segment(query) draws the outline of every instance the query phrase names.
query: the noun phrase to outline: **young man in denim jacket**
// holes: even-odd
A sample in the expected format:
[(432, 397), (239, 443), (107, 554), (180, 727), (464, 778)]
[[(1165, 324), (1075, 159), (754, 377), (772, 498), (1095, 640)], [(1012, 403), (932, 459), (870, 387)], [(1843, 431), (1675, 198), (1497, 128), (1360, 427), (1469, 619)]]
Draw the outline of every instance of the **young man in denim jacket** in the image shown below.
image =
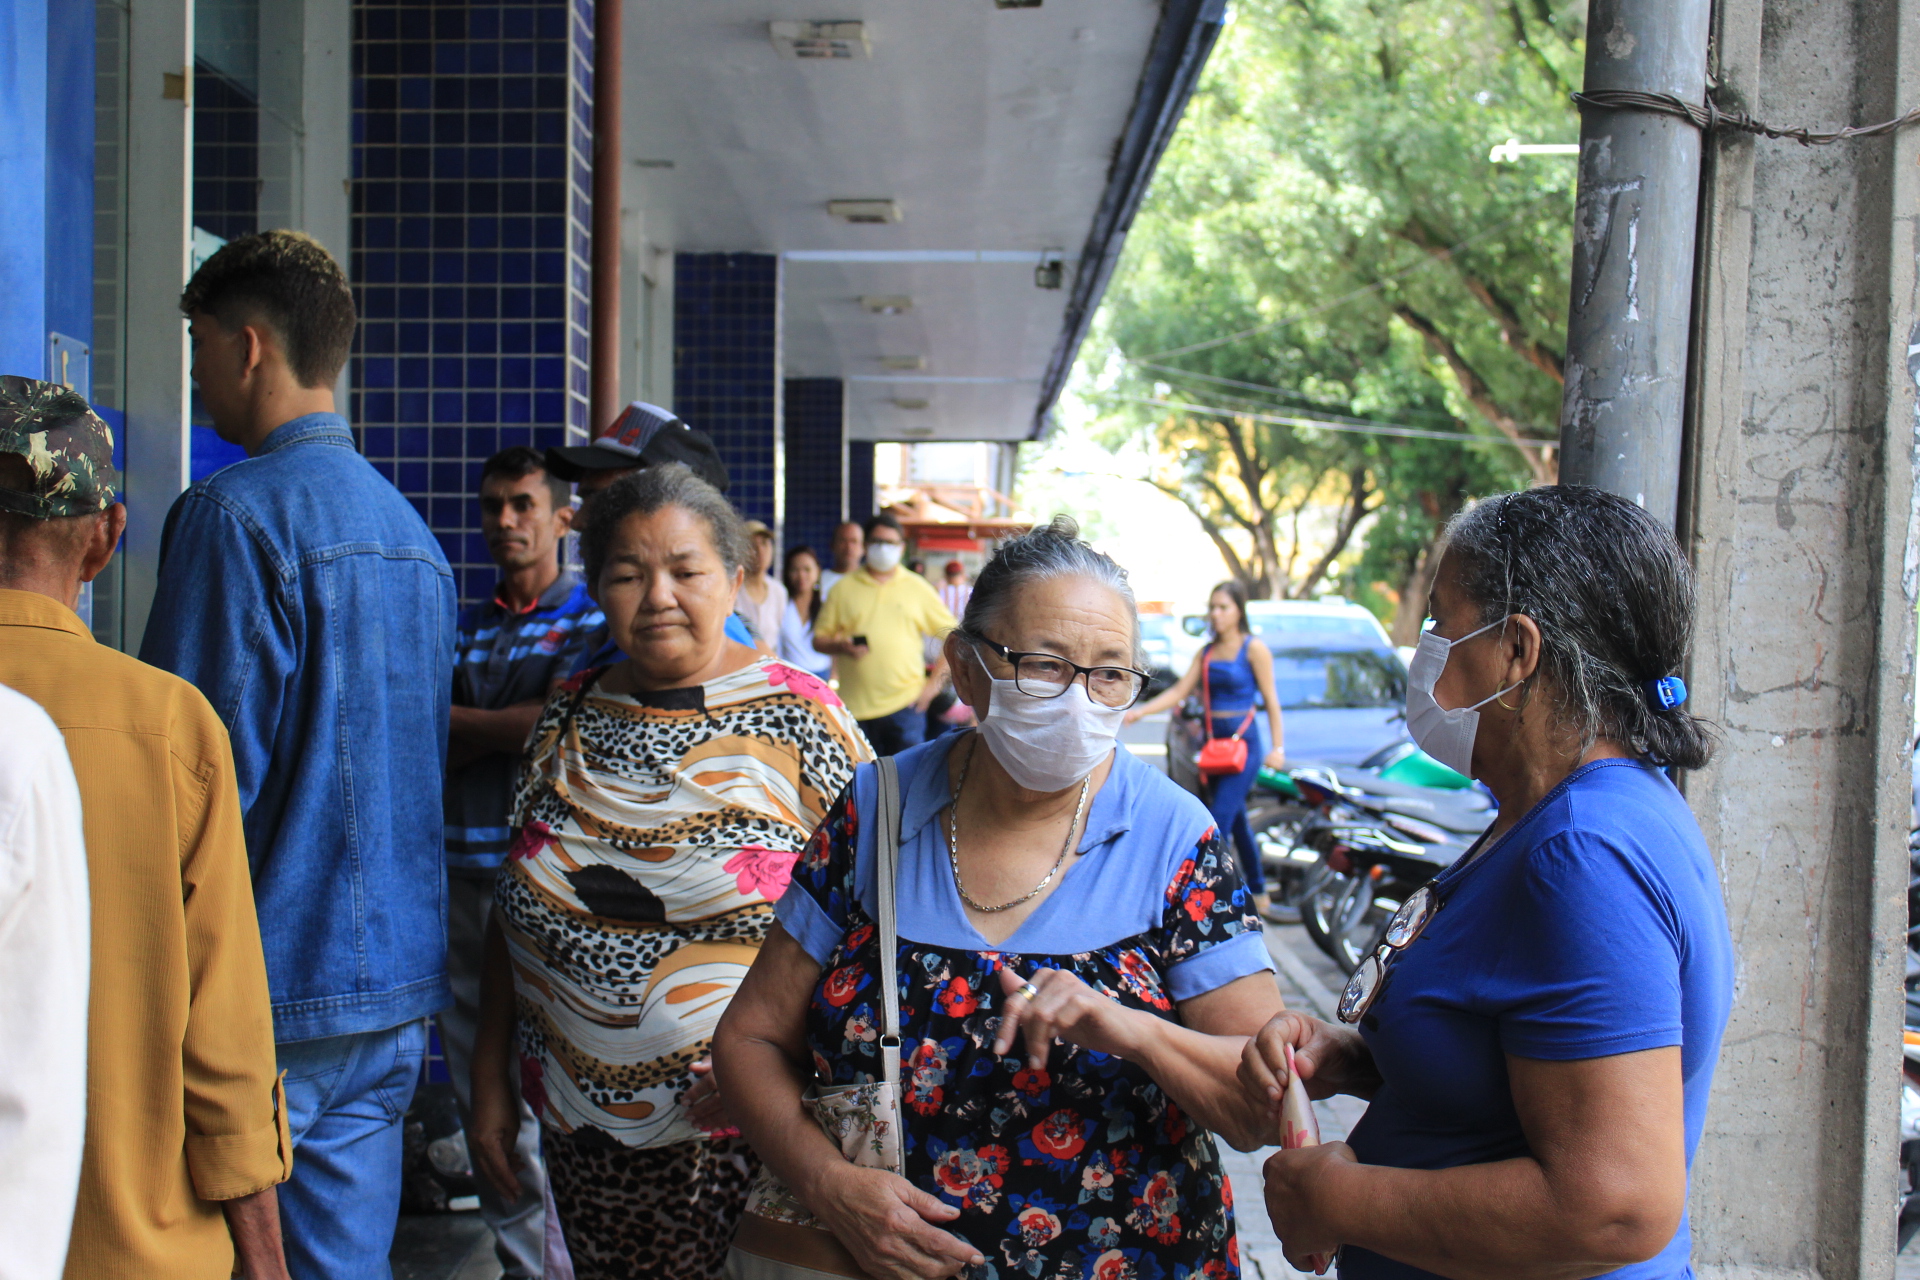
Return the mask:
[(197, 684), (230, 730), (295, 1151), (293, 1177), (279, 1193), (288, 1264), (297, 1280), (385, 1277), (399, 1201), (403, 1119), (425, 1054), (425, 1016), (448, 1003), (441, 795), (451, 687), (455, 586), (444, 554), (417, 511), (360, 456), (331, 391), (349, 350), (357, 317), (344, 275), (322, 247), (299, 233), (276, 231), (235, 239), (200, 267), (181, 298), (195, 343), (193, 377), (218, 433), (250, 456), (196, 484), (177, 500), (166, 521), (156, 593), (140, 656)]

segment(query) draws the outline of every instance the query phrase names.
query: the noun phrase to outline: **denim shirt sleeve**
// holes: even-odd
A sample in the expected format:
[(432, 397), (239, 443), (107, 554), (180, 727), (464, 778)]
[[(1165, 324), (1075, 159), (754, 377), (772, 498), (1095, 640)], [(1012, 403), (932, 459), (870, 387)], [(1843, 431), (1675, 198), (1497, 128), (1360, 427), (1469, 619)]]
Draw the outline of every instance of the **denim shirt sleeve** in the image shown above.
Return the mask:
[(195, 488), (175, 502), (165, 525), (154, 599), (139, 654), (141, 660), (182, 677), (199, 688), (229, 729), (242, 810), (250, 810), (261, 791), (296, 650), (276, 559), (238, 516), (207, 492)]

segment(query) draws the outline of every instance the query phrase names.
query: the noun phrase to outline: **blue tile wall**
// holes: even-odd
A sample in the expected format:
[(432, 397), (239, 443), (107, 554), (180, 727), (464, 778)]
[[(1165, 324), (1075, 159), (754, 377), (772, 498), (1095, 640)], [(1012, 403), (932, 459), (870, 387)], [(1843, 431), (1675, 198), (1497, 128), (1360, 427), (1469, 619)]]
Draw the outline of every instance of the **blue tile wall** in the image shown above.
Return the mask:
[(354, 15), (353, 277), (362, 317), (354, 366), (354, 418), (365, 455), (409, 497), (434, 529), (456, 572), (463, 602), (490, 596), (497, 575), (479, 532), (478, 475), (485, 458), (502, 447), (584, 442), (588, 437), (589, 291), (593, 0), (515, 0), (511, 3), (356, 0)]
[(259, 107), (246, 88), (203, 61), (196, 64), (193, 94), (193, 223), (227, 241), (257, 231), (259, 180)]
[(785, 445), (785, 546), (810, 545), (821, 558), (828, 554), (833, 528), (845, 518), (843, 481), (845, 466), (845, 383), (834, 378), (785, 379), (783, 426)]
[(847, 441), (847, 519), (863, 522), (875, 514), (874, 441)]
[[(258, 231), (259, 169), (259, 107), (247, 88), (202, 60), (195, 67), (193, 95), (193, 224), (227, 241)], [(197, 481), (247, 457), (243, 447), (222, 440), (214, 431), (195, 390), (192, 394), (190, 436), (190, 480)]]
[(709, 433), (730, 470), (729, 497), (744, 516), (780, 529), (785, 504), (780, 333), (781, 273), (778, 255), (742, 253), (678, 254), (674, 255), (675, 411), (686, 423)]

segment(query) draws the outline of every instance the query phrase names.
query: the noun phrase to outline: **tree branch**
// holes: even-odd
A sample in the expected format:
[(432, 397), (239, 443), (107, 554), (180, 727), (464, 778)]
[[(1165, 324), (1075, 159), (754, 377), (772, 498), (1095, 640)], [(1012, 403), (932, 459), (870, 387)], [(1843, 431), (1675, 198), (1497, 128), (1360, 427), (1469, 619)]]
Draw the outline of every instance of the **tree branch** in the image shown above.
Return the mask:
[(1324, 554), (1313, 566), (1291, 593), (1296, 598), (1304, 598), (1324, 577), (1330, 567), (1344, 551), (1361, 522), (1378, 507), (1379, 503), (1369, 504), (1370, 489), (1367, 483), (1367, 472), (1363, 466), (1355, 465), (1348, 473), (1349, 491), (1348, 502), (1335, 535)]
[(1518, 0), (1509, 0), (1507, 7), (1509, 16), (1514, 28), (1516, 40), (1520, 47), (1529, 53), (1547, 81), (1549, 88), (1564, 99), (1574, 91), (1550, 60), (1535, 45), (1531, 38)]
[(1190, 499), (1181, 488), (1149, 478), (1144, 482), (1180, 502), (1193, 515), (1219, 552), (1233, 577), (1244, 585), (1248, 582), (1244, 565), (1235, 548), (1224, 537), (1223, 530), (1206, 512)]
[(1554, 380), (1557, 385), (1564, 386), (1563, 356), (1546, 344), (1532, 337), (1514, 307), (1488, 283), (1466, 267), (1447, 244), (1416, 217), (1409, 217), (1394, 233), (1453, 267), (1469, 292), (1499, 322), (1502, 340), (1524, 359)]
[(1446, 361), (1463, 395), (1486, 420), (1512, 441), (1531, 471), (1537, 484), (1554, 484), (1557, 469), (1540, 447), (1523, 442), (1518, 422), (1494, 398), (1489, 386), (1451, 341), (1426, 317), (1404, 303), (1394, 305), (1395, 314), (1423, 337), (1430, 349)]

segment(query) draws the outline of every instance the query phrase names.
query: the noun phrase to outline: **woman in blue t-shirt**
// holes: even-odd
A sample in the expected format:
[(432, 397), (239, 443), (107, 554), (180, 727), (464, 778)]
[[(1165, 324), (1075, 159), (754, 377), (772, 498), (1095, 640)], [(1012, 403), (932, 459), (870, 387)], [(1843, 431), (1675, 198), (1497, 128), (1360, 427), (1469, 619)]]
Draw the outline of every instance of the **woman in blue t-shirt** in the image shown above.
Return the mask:
[(1266, 1201), (1291, 1261), (1338, 1249), (1341, 1277), (1554, 1277), (1605, 1272), (1632, 1280), (1665, 1280), (1690, 1275), (1686, 1188), (1732, 994), (1731, 943), (1716, 872), (1694, 818), (1662, 769), (1702, 767), (1712, 746), (1705, 726), (1678, 707), (1694, 609), (1690, 571), (1670, 532), (1632, 503), (1592, 488), (1556, 485), (1485, 500), (1455, 519), (1429, 602), (1433, 621), (1409, 667), (1408, 729), (1427, 752), (1484, 782), (1500, 801), (1500, 816), (1474, 850), (1402, 905), (1381, 948), (1355, 972), (1334, 1025), (1289, 1012), (1275, 1018), (1246, 1051), (1240, 1075), (1247, 1088), (1274, 1099), (1287, 1077), (1286, 1046), (1314, 1097), (1347, 1092), (1371, 1103), (1347, 1142), (1281, 1153), (1266, 1163)]

